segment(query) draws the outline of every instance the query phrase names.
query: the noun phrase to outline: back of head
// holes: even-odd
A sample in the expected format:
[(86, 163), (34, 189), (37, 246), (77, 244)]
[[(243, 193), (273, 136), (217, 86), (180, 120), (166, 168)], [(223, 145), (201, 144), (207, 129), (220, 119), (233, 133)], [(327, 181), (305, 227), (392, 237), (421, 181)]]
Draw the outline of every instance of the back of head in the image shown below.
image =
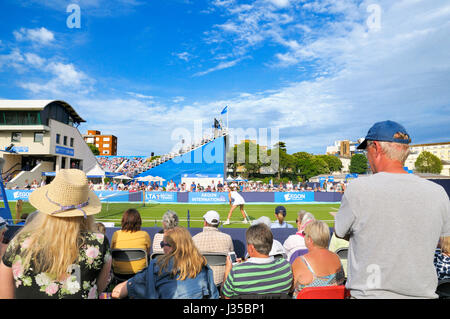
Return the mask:
[(256, 251), (261, 254), (265, 255), (269, 255), (272, 247), (273, 241), (273, 235), (271, 229), (266, 224), (262, 223), (258, 223), (249, 227), (246, 232), (246, 241), (248, 245), (253, 245)]
[(167, 210), (165, 214), (163, 215), (162, 220), (163, 228), (166, 230), (171, 229), (177, 226), (178, 226), (179, 220), (177, 213), (171, 210)]
[(305, 234), (305, 238), (310, 238), (316, 247), (317, 246), (323, 248), (328, 248), (328, 246), (330, 239), (330, 231), (328, 226), (325, 222), (318, 220), (314, 220), (306, 226), (304, 230)]
[(179, 276), (178, 280), (183, 280), (187, 278), (195, 278), (202, 268), (206, 264), (206, 260), (196, 247), (192, 239), (190, 232), (185, 228), (177, 226), (170, 230), (164, 237), (164, 240), (172, 247), (172, 251), (170, 254), (162, 256), (158, 261), (161, 266), (161, 270), (167, 266), (171, 258), (173, 258), (173, 265), (172, 274), (175, 276), (178, 272)]
[(121, 223), (121, 227), (123, 231), (135, 232), (140, 230), (142, 225), (142, 222), (140, 214), (136, 209), (132, 208), (125, 211), (122, 217)]
[(78, 247), (82, 232), (91, 231), (95, 231), (95, 223), (93, 215), (86, 218), (81, 216), (60, 218), (45, 214), (37, 214), (35, 218), (24, 226), (18, 233), (13, 240), (17, 240), (21, 242), (26, 239), (30, 241), (29, 248), (21, 252), (23, 266), (28, 267), (33, 261), (36, 273), (44, 272), (49, 273), (58, 277), (66, 273), (69, 266), (78, 258), (79, 252)]

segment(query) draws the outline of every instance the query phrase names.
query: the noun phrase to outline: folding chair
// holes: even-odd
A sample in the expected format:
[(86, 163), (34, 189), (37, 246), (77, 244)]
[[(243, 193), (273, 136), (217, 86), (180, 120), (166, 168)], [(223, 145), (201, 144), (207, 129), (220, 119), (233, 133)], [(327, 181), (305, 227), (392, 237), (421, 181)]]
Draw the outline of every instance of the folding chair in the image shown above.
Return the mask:
[(344, 260), (348, 259), (348, 247), (344, 247), (346, 248), (339, 248), (334, 252), (342, 259), (346, 259)]
[(202, 253), (202, 255), (206, 258), (208, 266), (225, 266), (227, 257), (228, 255), (225, 253)]
[(439, 280), (438, 285), (436, 291), (439, 297), (439, 299), (450, 299), (450, 279)]
[(299, 257), (307, 253), (308, 251), (308, 249), (298, 249), (300, 250), (296, 250), (291, 256), (289, 261), (291, 265), (292, 263), (293, 265), (293, 263), (297, 257)]
[(350, 292), (346, 289), (344, 285), (337, 286), (333, 286), (313, 287), (307, 287), (301, 290), (298, 294), (296, 299), (344, 299), (350, 296)]
[[(112, 249), (112, 261), (128, 262), (140, 260), (145, 260), (145, 267), (149, 266), (148, 265), (148, 259), (147, 252), (143, 249), (127, 248), (129, 249)], [(113, 274), (116, 280), (120, 282), (128, 279), (135, 274), (122, 274), (116, 273), (113, 268)]]

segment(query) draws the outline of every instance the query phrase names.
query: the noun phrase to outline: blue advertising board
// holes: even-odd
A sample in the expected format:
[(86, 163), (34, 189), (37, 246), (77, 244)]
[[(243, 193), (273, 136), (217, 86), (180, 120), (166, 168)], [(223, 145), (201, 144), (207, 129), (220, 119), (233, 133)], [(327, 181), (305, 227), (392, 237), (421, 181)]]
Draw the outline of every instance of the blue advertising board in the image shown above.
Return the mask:
[(145, 195), (146, 201), (166, 202), (177, 202), (177, 192), (146, 192)]
[(277, 202), (289, 203), (302, 202), (313, 202), (314, 200), (314, 192), (276, 192), (275, 194), (274, 201)]
[(58, 154), (70, 156), (74, 156), (74, 149), (69, 148), (60, 146), (56, 146), (55, 149), (55, 153)]
[(224, 203), (228, 202), (228, 193), (224, 192), (190, 192), (189, 195), (189, 202), (192, 203), (200, 203), (217, 204)]

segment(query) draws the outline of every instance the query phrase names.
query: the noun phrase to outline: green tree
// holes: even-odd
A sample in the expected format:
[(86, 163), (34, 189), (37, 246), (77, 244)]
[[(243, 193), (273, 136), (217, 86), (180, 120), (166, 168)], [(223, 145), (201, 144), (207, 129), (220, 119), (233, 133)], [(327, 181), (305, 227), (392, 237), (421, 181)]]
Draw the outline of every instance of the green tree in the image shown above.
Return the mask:
[(89, 147), (94, 155), (100, 155), (100, 153), (97, 147), (93, 144), (88, 144)]
[(349, 167), (350, 173), (355, 173), (362, 174), (366, 173), (368, 169), (367, 158), (365, 155), (361, 154), (354, 154), (351, 158), (350, 165)]
[(328, 174), (329, 173), (336, 172), (341, 170), (343, 166), (342, 162), (337, 156), (331, 155), (318, 155), (316, 156), (322, 159), (327, 163), (329, 170)]
[(426, 151), (422, 151), (419, 155), (415, 163), (415, 167), (418, 172), (423, 173), (427, 173), (440, 174), (443, 168), (442, 162), (441, 161), (438, 157), (431, 153)]

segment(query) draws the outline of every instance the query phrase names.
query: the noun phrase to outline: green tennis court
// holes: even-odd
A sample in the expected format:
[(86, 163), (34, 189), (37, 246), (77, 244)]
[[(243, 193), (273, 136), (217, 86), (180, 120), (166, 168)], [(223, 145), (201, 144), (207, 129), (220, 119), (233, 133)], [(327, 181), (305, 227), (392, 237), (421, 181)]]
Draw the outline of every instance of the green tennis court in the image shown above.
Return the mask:
[[(189, 227), (202, 227), (203, 223), (202, 216), (209, 210), (215, 210), (220, 214), (222, 221), (226, 219), (230, 206), (227, 204), (197, 204), (189, 203), (183, 204), (147, 203), (137, 202), (135, 203), (102, 203), (102, 212), (95, 216), (98, 221), (110, 222), (114, 222), (116, 227), (120, 227), (120, 222), (123, 212), (130, 208), (135, 208), (140, 212), (143, 222), (143, 227), (161, 227), (161, 220), (164, 213), (168, 210), (172, 210), (176, 212), (180, 219), (180, 225), (188, 227), (188, 215), (189, 217)], [(312, 213), (316, 218), (327, 222), (330, 226), (334, 226), (334, 217), (329, 213), (338, 211), (340, 204), (338, 203), (313, 204), (309, 203), (307, 204), (285, 204), (287, 212), (286, 221), (295, 227), (295, 220), (298, 211), (302, 209)], [(279, 204), (274, 203), (272, 204), (246, 204), (245, 209), (251, 221), (265, 215), (275, 222), (274, 210)], [(239, 227), (246, 228), (249, 226), (241, 222), (243, 218), (238, 208), (236, 208), (231, 218), (231, 224), (223, 227)], [(24, 202), (22, 213), (30, 213), (35, 210), (28, 202)], [(13, 218), (15, 215), (15, 207), (14, 203), (11, 207)]]

